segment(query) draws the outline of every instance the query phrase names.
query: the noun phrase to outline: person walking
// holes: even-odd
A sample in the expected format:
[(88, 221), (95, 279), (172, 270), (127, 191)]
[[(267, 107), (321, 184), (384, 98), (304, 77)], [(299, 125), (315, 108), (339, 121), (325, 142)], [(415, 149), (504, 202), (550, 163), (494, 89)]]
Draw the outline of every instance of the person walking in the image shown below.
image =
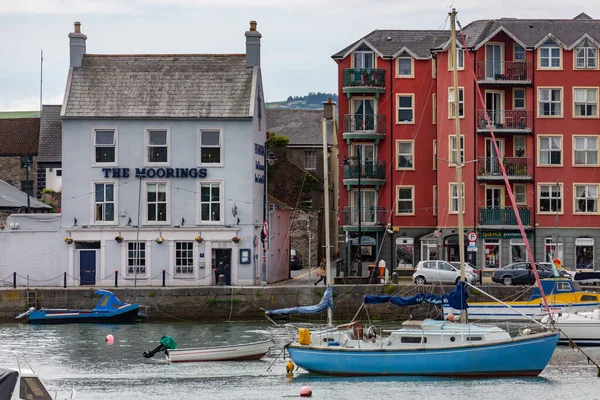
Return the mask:
[(323, 258), (320, 264), (319, 268), (316, 273), (320, 278), (314, 284), (315, 286), (322, 281), (325, 286), (326, 284), (326, 273), (327, 275), (326, 267), (327, 267), (325, 258)]

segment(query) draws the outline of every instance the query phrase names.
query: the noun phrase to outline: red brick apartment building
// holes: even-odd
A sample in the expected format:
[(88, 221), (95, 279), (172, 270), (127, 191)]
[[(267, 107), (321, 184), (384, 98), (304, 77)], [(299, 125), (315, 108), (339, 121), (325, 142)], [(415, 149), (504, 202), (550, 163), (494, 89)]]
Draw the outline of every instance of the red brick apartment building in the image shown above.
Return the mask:
[[(600, 214), (598, 194), (600, 190), (599, 150), (600, 122), (598, 111), (600, 23), (583, 13), (572, 19), (553, 20), (504, 18), (471, 22), (461, 30), (457, 49), (459, 112), (461, 135), (460, 152), (463, 162), (465, 234), (472, 231), (477, 233), (476, 251), (467, 251), (470, 262), (479, 266), (496, 267), (528, 259), (504, 183), (485, 116), (487, 111), (536, 261), (546, 261), (555, 255), (568, 267), (592, 268), (600, 254)], [(366, 274), (366, 266), (382, 259), (394, 267), (413, 267), (419, 260), (435, 259), (458, 260), (457, 210), (458, 206), (455, 160), (457, 145), (455, 140), (452, 69), (449, 31), (375, 30), (332, 56), (338, 65), (339, 109), (340, 199), (340, 218), (343, 257), (356, 265), (359, 255), (363, 262), (362, 275)]]

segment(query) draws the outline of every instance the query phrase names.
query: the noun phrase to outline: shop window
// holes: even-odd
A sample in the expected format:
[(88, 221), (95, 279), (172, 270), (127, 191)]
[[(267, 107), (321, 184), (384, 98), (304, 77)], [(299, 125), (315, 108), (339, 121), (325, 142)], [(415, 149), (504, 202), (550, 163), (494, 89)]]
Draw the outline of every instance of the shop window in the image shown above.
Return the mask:
[(577, 269), (582, 269), (593, 268), (594, 258), (594, 238), (582, 238), (576, 238), (575, 243), (575, 252), (576, 256), (575, 265)]
[(438, 249), (437, 242), (432, 240), (426, 240), (421, 242), (421, 260), (437, 260), (438, 258)]
[(487, 239), (483, 241), (484, 255), (484, 268), (498, 268), (501, 266), (500, 251), (500, 239)]
[(396, 252), (397, 268), (413, 268), (414, 262), (414, 240), (411, 238), (396, 238)]
[(511, 258), (510, 263), (523, 262), (528, 262), (529, 260), (525, 245), (524, 241), (511, 239), (510, 242), (510, 250)]
[(552, 262), (556, 258), (562, 262), (563, 258), (563, 244), (559, 242), (557, 246), (553, 238), (545, 238), (545, 262)]
[(193, 241), (178, 242), (175, 242), (175, 275), (192, 276), (194, 273), (193, 250)]

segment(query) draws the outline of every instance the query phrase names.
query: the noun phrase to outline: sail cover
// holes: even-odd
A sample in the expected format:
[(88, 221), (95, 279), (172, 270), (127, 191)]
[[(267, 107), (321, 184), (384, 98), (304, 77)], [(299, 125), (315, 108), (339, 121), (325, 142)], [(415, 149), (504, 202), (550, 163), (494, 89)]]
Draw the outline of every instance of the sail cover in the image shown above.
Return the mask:
[(415, 305), (424, 302), (436, 305), (449, 304), (452, 308), (461, 310), (468, 308), (467, 300), (468, 296), (466, 284), (462, 281), (459, 281), (452, 292), (441, 295), (436, 295), (428, 293), (419, 293), (411, 297), (388, 296), (366, 295), (363, 300), (364, 304), (381, 304), (389, 302), (398, 306), (406, 306)]
[(311, 306), (306, 306), (287, 308), (275, 310), (269, 310), (265, 313), (268, 315), (286, 315), (299, 313), (312, 314), (319, 314), (328, 308), (333, 309), (333, 305), (332, 288), (330, 285), (326, 290), (319, 304)]

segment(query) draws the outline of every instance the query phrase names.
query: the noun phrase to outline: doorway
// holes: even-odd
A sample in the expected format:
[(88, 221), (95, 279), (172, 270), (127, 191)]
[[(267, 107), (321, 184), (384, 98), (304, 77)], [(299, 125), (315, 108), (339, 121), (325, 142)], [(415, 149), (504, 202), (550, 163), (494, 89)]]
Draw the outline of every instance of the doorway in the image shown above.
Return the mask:
[(231, 285), (231, 259), (232, 249), (212, 249), (212, 267), (215, 273), (215, 282), (218, 283), (218, 278), (222, 273), (225, 277), (225, 285)]
[(502, 74), (502, 48), (503, 48), (502, 44), (486, 44), (486, 79), (500, 79)]
[(486, 91), (485, 94), (486, 106), (486, 110), (489, 117), (494, 127), (500, 128), (503, 127), (503, 93), (498, 91)]
[[(486, 152), (486, 173), (489, 175), (498, 175), (501, 173), (500, 168), (500, 160), (496, 152), (493, 140), (486, 137), (486, 144), (485, 142)], [(502, 157), (504, 153), (503, 144), (502, 140), (496, 140), (496, 143), (500, 152), (500, 156)]]
[(374, 130), (374, 99), (354, 99), (354, 130), (361, 131), (370, 131)]
[(500, 186), (486, 186), (486, 208), (492, 208), (497, 209), (503, 207), (504, 188)]
[(80, 285), (95, 285), (96, 281), (96, 250), (80, 250)]

